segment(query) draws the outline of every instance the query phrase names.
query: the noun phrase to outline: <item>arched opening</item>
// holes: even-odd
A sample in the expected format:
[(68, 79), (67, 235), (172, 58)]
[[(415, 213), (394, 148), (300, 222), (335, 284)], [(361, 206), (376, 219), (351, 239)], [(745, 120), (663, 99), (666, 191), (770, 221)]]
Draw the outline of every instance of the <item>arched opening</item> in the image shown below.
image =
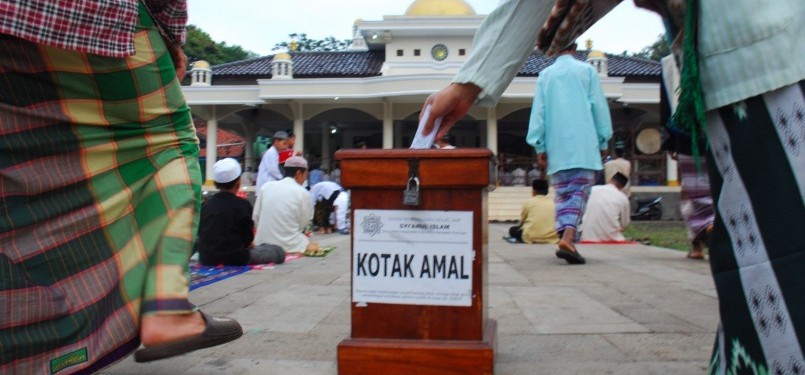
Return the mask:
[(323, 168), (328, 169), (333, 168), (332, 155), (341, 148), (353, 148), (364, 142), (368, 148), (382, 148), (382, 121), (363, 111), (349, 108), (339, 108), (325, 111), (314, 116), (306, 122), (304, 138), (305, 151), (312, 163), (321, 163)]

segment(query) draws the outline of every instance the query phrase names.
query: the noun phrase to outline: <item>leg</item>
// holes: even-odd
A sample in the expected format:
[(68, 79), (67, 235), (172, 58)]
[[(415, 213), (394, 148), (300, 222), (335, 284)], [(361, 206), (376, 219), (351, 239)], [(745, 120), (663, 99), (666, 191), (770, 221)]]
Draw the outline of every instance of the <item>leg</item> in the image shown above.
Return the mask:
[(509, 230), (509, 236), (515, 239), (519, 242), (523, 242), (522, 237), (522, 230), (523, 232), (522, 226), (511, 226)]
[(580, 169), (573, 169), (552, 174), (551, 178), (556, 194), (556, 210), (557, 230), (561, 235), (558, 245), (559, 249), (555, 255), (572, 264), (582, 264), (586, 262), (578, 252), (574, 244), (578, 226), (581, 222), (595, 174), (595, 171)]
[(280, 264), (284, 263), (285, 257), (285, 251), (280, 246), (268, 244), (262, 244), (250, 249), (250, 264), (266, 264), (271, 263)]

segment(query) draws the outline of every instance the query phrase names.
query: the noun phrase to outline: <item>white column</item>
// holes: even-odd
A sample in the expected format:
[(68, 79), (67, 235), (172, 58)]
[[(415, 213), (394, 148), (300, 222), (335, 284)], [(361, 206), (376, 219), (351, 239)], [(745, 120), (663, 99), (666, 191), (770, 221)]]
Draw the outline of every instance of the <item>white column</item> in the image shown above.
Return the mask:
[(486, 130), (487, 138), (487, 147), (492, 151), (495, 156), (498, 152), (498, 131), (497, 120), (496, 107), (492, 107), (488, 109), (487, 116), (487, 126)]
[(294, 151), (304, 151), (304, 126), (303, 103), (294, 103), (295, 108), (294, 113), (294, 124), (293, 131), (295, 135), (295, 140)]
[(249, 129), (249, 127), (244, 125), (244, 148), (245, 152), (244, 161), (244, 172), (241, 181), (242, 186), (253, 186), (252, 176), (255, 170), (254, 149), (254, 145), (255, 139), (254, 132)]
[(214, 165), (217, 160), (217, 128), (216, 107), (211, 105), (210, 112), (210, 117), (207, 123), (206, 155), (205, 178), (205, 185), (214, 185), (213, 175), (214, 171)]
[(679, 186), (678, 173), (678, 168), (677, 161), (671, 158), (671, 152), (666, 152), (667, 162), (667, 186)]
[(393, 148), (394, 136), (393, 122), (393, 118), (392, 103), (385, 101), (383, 103), (383, 149), (389, 149)]
[(322, 163), (322, 167), (331, 170), (332, 166), (330, 163), (330, 133), (329, 122), (323, 122), (321, 127), (322, 133), (322, 137), (321, 141), (322, 147), (321, 153)]

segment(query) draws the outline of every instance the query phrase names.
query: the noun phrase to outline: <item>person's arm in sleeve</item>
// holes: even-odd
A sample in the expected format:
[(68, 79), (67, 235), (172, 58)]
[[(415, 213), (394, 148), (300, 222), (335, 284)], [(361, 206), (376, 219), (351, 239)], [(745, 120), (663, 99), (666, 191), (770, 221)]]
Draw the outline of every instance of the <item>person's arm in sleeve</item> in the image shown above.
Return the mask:
[(254, 237), (254, 229), (255, 225), (253, 220), (251, 216), (249, 216), (253, 214), (253, 210), (251, 210), (251, 205), (244, 205), (243, 211), (241, 212), (238, 224), (238, 228), (240, 229), (240, 235), (242, 243), (248, 246), (253, 243)]
[(479, 28), (474, 37), (471, 54), (452, 81), (456, 83), (472, 83), (481, 89), (474, 104), (485, 107), (490, 107), (496, 104), (529, 55), (533, 52), (540, 29), (547, 19), (556, 0), (506, 0), (490, 13)]
[(432, 131), (435, 118), (444, 117), (436, 139), (440, 138), (448, 132), (455, 122), (464, 117), (473, 104), (490, 107), (495, 104), (534, 49), (539, 31), (549, 15), (555, 0), (505, 0), (488, 15), (476, 33), (473, 42), (471, 54), (449, 86), (429, 96), (423, 105), (421, 114), (427, 105), (432, 105), (431, 115), (426, 122), (424, 133), (428, 134)]
[[(259, 198), (261, 188), (267, 180), (268, 174), (267, 176), (266, 159), (266, 154), (261, 159), (259, 166), (258, 165), (257, 178), (255, 184), (255, 195)], [(255, 205), (255, 209), (260, 206)]]
[(523, 226), (528, 215), (528, 201), (526, 201), (523, 205), (521, 211), (520, 225), (521, 227)]
[(283, 176), (279, 168), (279, 157), (278, 153), (271, 152), (267, 152), (267, 159), (266, 164), (267, 173), (276, 180), (282, 180)]
[(541, 85), (538, 83), (536, 88), (532, 106), (531, 116), (529, 121), (528, 130), (526, 138), (526, 142), (534, 148), (537, 154), (541, 154), (546, 152), (545, 145), (545, 109), (544, 96)]
[(252, 218), (253, 222), (256, 227), (259, 223), (260, 213), (262, 205), (262, 200), (264, 199), (262, 194), (258, 194), (257, 196), (256, 194), (256, 199), (253, 211)]
[(624, 231), (630, 223), (630, 205), (627, 197), (624, 203), (625, 204), (621, 204), (620, 217), (621, 231)]
[(589, 69), (590, 77), (589, 100), (591, 104), (594, 123), (596, 128), (599, 146), (599, 150), (607, 150), (609, 146), (609, 141), (612, 136), (613, 132), (609, 107), (599, 80), (597, 72), (593, 68)]
[(313, 208), (311, 204), (309, 199), (303, 199), (301, 202), (301, 213), (299, 216), (299, 226), (303, 231), (308, 225), (313, 217)]

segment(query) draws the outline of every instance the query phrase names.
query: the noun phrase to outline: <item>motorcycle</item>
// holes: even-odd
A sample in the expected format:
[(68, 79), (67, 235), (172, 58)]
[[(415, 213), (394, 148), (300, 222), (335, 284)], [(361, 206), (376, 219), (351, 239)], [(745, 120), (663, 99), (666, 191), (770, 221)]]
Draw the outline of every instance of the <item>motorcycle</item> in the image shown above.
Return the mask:
[(630, 216), (632, 220), (660, 220), (662, 217), (662, 197), (660, 196), (643, 199), (638, 199), (636, 202), (635, 208)]

